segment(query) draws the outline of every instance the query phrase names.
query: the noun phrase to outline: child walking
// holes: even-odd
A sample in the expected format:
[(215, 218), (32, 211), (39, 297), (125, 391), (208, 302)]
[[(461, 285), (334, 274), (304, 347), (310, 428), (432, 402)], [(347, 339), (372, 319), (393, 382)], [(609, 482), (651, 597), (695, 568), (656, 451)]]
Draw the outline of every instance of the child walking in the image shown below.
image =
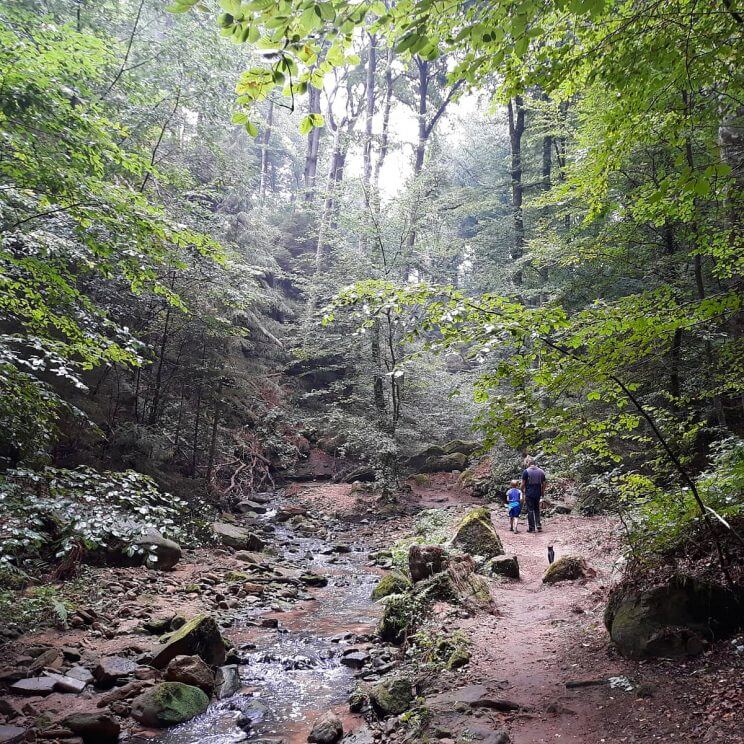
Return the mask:
[(521, 513), (522, 499), (522, 493), (519, 487), (519, 481), (513, 479), (510, 484), (510, 488), (507, 492), (507, 496), (510, 524), (510, 531), (518, 533), (518, 519)]

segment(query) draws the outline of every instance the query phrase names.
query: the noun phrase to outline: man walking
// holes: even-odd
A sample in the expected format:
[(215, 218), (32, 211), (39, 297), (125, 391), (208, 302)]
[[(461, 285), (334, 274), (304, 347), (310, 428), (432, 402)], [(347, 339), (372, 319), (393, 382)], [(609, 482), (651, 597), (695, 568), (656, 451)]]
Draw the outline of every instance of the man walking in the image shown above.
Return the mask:
[(522, 490), (525, 496), (525, 502), (527, 510), (528, 522), (528, 532), (542, 531), (540, 516), (540, 504), (544, 494), (546, 479), (546, 474), (536, 463), (533, 457), (527, 457), (525, 460), (525, 469), (522, 475)]

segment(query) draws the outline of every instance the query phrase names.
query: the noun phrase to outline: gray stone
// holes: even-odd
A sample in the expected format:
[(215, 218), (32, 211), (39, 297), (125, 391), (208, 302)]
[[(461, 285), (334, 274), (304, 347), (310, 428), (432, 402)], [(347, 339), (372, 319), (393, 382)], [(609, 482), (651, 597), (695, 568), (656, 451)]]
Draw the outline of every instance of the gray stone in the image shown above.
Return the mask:
[(55, 691), (65, 693), (79, 694), (83, 692), (88, 683), (85, 681), (73, 677), (50, 672), (45, 672), (45, 676), (47, 676), (55, 681)]
[(66, 676), (85, 682), (87, 684), (91, 684), (94, 680), (93, 674), (86, 668), (79, 666), (74, 666), (66, 672)]
[(25, 741), (26, 735), (26, 729), (17, 726), (9, 725), (0, 725), (0, 744), (18, 744), (21, 742)]
[(237, 664), (220, 666), (215, 673), (215, 696), (219, 699), (223, 699), (229, 697), (234, 694), (242, 687)]
[(339, 717), (330, 710), (314, 722), (312, 729), (307, 741), (317, 744), (335, 744), (341, 740), (343, 736), (343, 726)]
[(113, 686), (121, 680), (133, 675), (137, 668), (137, 664), (131, 660), (118, 656), (109, 656), (101, 659), (93, 671), (93, 676), (97, 687), (105, 689)]
[(256, 514), (264, 514), (268, 511), (266, 506), (254, 500), (249, 499), (245, 499), (236, 504), (235, 510), (239, 513), (244, 514), (249, 512), (253, 512)]
[(146, 566), (151, 569), (164, 570), (170, 570), (177, 564), (180, 559), (182, 554), (181, 547), (175, 542), (164, 537), (157, 530), (150, 530), (144, 535), (135, 540), (134, 544), (144, 550), (144, 561)]
[(370, 700), (375, 711), (382, 717), (393, 715), (398, 715), (408, 710), (414, 698), (412, 684), (408, 678), (401, 676), (383, 680), (372, 687), (369, 692)]
[(15, 694), (33, 696), (45, 696), (51, 694), (55, 689), (55, 681), (48, 677), (39, 677), (35, 678), (22, 679), (14, 683), (10, 687), (10, 691)]
[(257, 535), (242, 527), (221, 522), (216, 522), (212, 524), (213, 534), (224, 544), (237, 550), (256, 551), (261, 551), (265, 546), (264, 541)]

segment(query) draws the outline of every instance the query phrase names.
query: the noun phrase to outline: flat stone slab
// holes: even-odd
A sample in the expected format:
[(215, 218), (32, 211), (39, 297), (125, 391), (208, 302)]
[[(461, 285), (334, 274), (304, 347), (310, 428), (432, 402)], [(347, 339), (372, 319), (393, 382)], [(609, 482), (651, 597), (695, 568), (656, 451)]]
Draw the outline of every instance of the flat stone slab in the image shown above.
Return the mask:
[(471, 685), (426, 698), (426, 706), (437, 712), (444, 712), (451, 711), (454, 705), (458, 703), (466, 704), (473, 708), (483, 708), (508, 712), (522, 709), (521, 705), (513, 701), (498, 697), (484, 685)]
[(14, 744), (25, 741), (26, 729), (17, 726), (7, 725), (0, 725), (0, 744)]
[(35, 696), (45, 696), (50, 694), (55, 691), (55, 681), (49, 677), (39, 677), (35, 678), (30, 678), (19, 680), (10, 686), (11, 692), (22, 695)]
[(79, 694), (83, 692), (88, 683), (86, 681), (70, 676), (49, 672), (44, 674), (55, 682), (54, 688), (56, 692)]

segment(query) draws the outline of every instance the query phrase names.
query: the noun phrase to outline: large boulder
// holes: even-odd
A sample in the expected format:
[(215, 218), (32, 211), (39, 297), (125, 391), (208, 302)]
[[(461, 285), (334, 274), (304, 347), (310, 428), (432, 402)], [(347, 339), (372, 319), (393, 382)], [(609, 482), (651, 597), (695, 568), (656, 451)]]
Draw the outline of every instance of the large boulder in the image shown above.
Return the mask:
[(448, 560), (447, 553), (442, 547), (434, 545), (414, 545), (410, 546), (408, 557), (409, 572), (414, 582), (420, 581), (442, 571), (446, 568)]
[(452, 541), (453, 545), (470, 555), (492, 558), (504, 554), (503, 545), (493, 525), (488, 507), (478, 507), (467, 514), (458, 525)]
[(215, 686), (215, 676), (211, 668), (198, 656), (179, 655), (173, 658), (168, 664), (164, 676), (167, 681), (180, 682), (198, 687), (211, 696)]
[(415, 586), (415, 594), (419, 601), (442, 601), (457, 605), (462, 605), (473, 611), (480, 610), (490, 611), (493, 602), (488, 585), (484, 578), (475, 573), (475, 564), (469, 556), (453, 556), (448, 563), (446, 570), (435, 574), (428, 578), (419, 582)]
[(371, 596), (373, 600), (378, 600), (391, 595), (405, 592), (411, 585), (411, 581), (403, 574), (397, 571), (392, 571), (382, 577), (372, 592)]
[(190, 719), (204, 712), (209, 704), (209, 699), (205, 692), (197, 687), (177, 682), (163, 682), (149, 689), (138, 696), (132, 701), (131, 716), (140, 723), (146, 726), (159, 728), (174, 725)]
[(178, 656), (200, 656), (209, 666), (218, 666), (224, 663), (226, 656), (226, 644), (218, 629), (216, 622), (211, 616), (201, 614), (196, 616), (175, 631), (162, 637), (160, 642), (165, 644), (161, 650), (157, 651), (152, 662), (153, 667), (162, 668), (166, 667), (171, 660)]
[(410, 708), (414, 698), (412, 683), (407, 677), (401, 676), (383, 680), (372, 687), (369, 692), (370, 702), (377, 713), (382, 717), (386, 717), (403, 713)]
[(85, 744), (105, 744), (118, 741), (121, 728), (119, 723), (109, 714), (99, 711), (93, 712), (80, 712), (71, 714), (63, 720), (63, 725), (82, 738)]
[(261, 551), (265, 546), (264, 541), (257, 535), (242, 527), (222, 522), (216, 522), (212, 524), (212, 532), (224, 545), (235, 548), (236, 550)]
[(698, 654), (703, 650), (703, 640), (721, 637), (736, 631), (744, 624), (741, 613), (742, 591), (736, 592), (725, 587), (686, 576), (676, 576), (663, 585), (644, 590), (621, 586), (613, 590), (605, 613), (604, 620), (612, 640), (623, 655), (631, 658), (681, 656)]
[(136, 539), (134, 543), (137, 548), (143, 551), (144, 562), (147, 567), (151, 569), (164, 570), (170, 570), (177, 564), (180, 559), (182, 554), (181, 547), (175, 542), (164, 537), (157, 530), (149, 530), (146, 534)]
[(596, 574), (594, 570), (589, 567), (584, 559), (578, 556), (563, 556), (548, 567), (542, 579), (544, 583), (551, 584), (563, 581), (591, 578)]
[(468, 442), (460, 440), (453, 440), (442, 445), (433, 445), (423, 450), (408, 460), (406, 465), (412, 470), (418, 472), (433, 472), (457, 470), (464, 470), (469, 460), (470, 456), (480, 448), (480, 444), (476, 442)]
[(313, 725), (311, 732), (306, 741), (318, 744), (335, 744), (341, 740), (343, 736), (343, 727), (341, 719), (333, 712), (329, 711), (316, 720)]

